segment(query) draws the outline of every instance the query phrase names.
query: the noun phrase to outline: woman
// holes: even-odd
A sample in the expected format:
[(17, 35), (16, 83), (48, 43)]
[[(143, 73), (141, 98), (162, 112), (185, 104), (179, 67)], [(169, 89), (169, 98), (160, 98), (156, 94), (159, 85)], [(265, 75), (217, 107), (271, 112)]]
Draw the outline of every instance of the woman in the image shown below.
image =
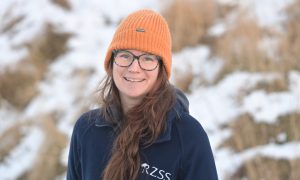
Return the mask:
[(171, 72), (171, 39), (168, 25), (162, 16), (151, 10), (139, 10), (129, 15), (119, 26), (108, 49), (104, 63), (107, 74), (101, 89), (102, 101), (101, 109), (92, 110), (82, 115), (76, 123), (71, 140), (67, 176), (67, 180), (80, 179), (90, 180), (94, 179), (115, 180), (129, 180), (142, 179), (155, 180), (160, 179), (171, 180), (214, 180), (218, 178), (208, 137), (199, 123), (189, 114), (187, 98), (181, 92), (170, 85), (169, 79)]

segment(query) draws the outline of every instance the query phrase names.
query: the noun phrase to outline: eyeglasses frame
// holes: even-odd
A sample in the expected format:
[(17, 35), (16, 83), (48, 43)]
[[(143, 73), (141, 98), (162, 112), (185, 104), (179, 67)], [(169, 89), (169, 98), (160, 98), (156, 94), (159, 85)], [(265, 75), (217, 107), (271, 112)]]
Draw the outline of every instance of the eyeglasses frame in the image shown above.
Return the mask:
[[(151, 71), (155, 70), (158, 66), (159, 65), (161, 65), (162, 61), (160, 57), (155, 55), (153, 56), (156, 56), (158, 64), (157, 62), (157, 64), (154, 68), (149, 70), (150, 69), (145, 69), (140, 65), (140, 61), (139, 61), (141, 56), (146, 55), (152, 55), (154, 54), (145, 53), (138, 56), (135, 55), (131, 52), (127, 50), (120, 49), (118, 50), (114, 50), (112, 51), (114, 59), (114, 63), (120, 67), (129, 67), (133, 64), (134, 60), (137, 60), (140, 68), (143, 70), (147, 71)], [(133, 60), (132, 61), (129, 65), (125, 66), (120, 65), (116, 63), (115, 58), (118, 52), (121, 52), (119, 51), (123, 51), (127, 52), (133, 56)]]

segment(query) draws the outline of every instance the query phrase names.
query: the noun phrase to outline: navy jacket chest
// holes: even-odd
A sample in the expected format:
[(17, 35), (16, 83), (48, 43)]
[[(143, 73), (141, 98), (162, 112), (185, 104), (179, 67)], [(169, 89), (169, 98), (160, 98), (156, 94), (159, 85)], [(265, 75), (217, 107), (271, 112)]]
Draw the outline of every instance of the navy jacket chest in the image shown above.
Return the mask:
[[(179, 141), (173, 136), (172, 140), (156, 143), (146, 148), (142, 148), (140, 153), (141, 161), (140, 173), (138, 179), (139, 180), (155, 180), (162, 179), (166, 180), (177, 179), (178, 174), (180, 166), (180, 156), (181, 152)], [(113, 143), (115, 136), (111, 127), (98, 127), (94, 126), (82, 138), (80, 148), (81, 146), (80, 155), (81, 153), (82, 175), (83, 179), (90, 180), (97, 179), (97, 180), (101, 179), (102, 173), (109, 160)]]

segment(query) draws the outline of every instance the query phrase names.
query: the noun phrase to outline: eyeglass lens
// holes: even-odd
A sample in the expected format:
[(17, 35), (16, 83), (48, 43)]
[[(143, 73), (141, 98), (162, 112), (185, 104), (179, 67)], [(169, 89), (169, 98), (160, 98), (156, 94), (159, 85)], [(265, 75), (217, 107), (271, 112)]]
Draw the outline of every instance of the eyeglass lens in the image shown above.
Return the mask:
[(143, 69), (146, 70), (150, 71), (155, 69), (157, 67), (158, 63), (159, 60), (158, 60), (157, 56), (150, 54), (141, 54), (140, 56), (136, 56), (132, 53), (128, 51), (122, 50), (118, 51), (117, 51), (115, 55), (115, 63), (120, 66), (123, 67), (127, 67), (131, 65), (133, 63), (134, 59), (138, 59), (139, 66)]

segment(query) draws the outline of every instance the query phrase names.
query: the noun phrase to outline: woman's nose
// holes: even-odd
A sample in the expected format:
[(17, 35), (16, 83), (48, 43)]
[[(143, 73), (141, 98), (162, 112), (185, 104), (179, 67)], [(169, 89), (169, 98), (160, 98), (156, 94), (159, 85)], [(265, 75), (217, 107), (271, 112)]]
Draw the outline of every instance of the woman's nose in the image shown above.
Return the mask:
[(139, 65), (139, 63), (137, 59), (134, 59), (132, 63), (128, 68), (129, 71), (132, 72), (137, 72), (141, 71), (141, 69)]

